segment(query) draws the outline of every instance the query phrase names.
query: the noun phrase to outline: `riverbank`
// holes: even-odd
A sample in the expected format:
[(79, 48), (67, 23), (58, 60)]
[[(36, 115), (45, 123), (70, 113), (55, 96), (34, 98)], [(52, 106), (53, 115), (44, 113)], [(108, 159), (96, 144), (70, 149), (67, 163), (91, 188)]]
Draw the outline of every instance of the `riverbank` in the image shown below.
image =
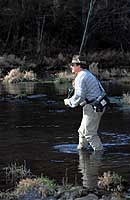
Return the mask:
[(125, 200), (130, 198), (130, 188), (129, 183), (125, 181), (123, 177), (122, 177), (116, 173), (108, 171), (109, 172), (104, 172), (104, 174), (100, 177), (98, 177), (98, 182), (96, 187), (88, 188), (81, 186), (77, 185), (76, 183), (73, 185), (69, 185), (66, 180), (64, 180), (62, 185), (58, 185), (55, 181), (41, 175), (40, 177), (32, 174), (29, 169), (26, 168), (26, 163), (23, 164), (25, 165), (19, 166), (13, 164), (9, 166), (5, 169), (6, 173), (6, 181), (11, 184), (12, 184), (12, 188), (4, 192), (0, 192), (0, 200)]
[[(18, 69), (22, 72), (28, 71), (32, 71), (37, 75), (38, 79), (41, 78), (42, 80), (47, 79), (53, 79), (57, 76), (61, 76), (61, 72), (65, 72), (64, 76), (70, 72), (69, 67), (73, 55), (69, 54), (65, 54), (61, 52), (58, 52), (60, 53), (54, 56), (56, 57), (51, 57), (43, 56), (43, 60), (39, 63), (35, 58), (31, 60), (25, 56), (23, 57), (17, 57), (16, 55), (12, 54), (5, 54), (0, 56), (0, 79), (5, 77), (12, 69)], [(129, 52), (125, 52), (107, 49), (108, 50), (103, 50), (92, 52), (88, 52), (86, 56), (85, 56), (87, 61), (87, 65), (92, 72), (101, 80), (126, 79), (126, 81), (128, 81), (130, 76), (130, 54)]]
[(29, 178), (21, 180), (13, 192), (0, 193), (0, 199), (3, 200), (7, 200), (11, 199), (16, 200), (125, 200), (130, 198), (130, 188), (128, 189), (121, 185), (117, 185), (117, 188), (111, 187), (110, 191), (104, 190), (97, 188), (90, 189), (85, 188), (82, 186), (74, 186), (70, 185), (64, 186), (56, 186), (58, 185), (53, 186), (53, 184), (49, 186), (45, 183), (45, 184), (39, 179), (27, 179)]

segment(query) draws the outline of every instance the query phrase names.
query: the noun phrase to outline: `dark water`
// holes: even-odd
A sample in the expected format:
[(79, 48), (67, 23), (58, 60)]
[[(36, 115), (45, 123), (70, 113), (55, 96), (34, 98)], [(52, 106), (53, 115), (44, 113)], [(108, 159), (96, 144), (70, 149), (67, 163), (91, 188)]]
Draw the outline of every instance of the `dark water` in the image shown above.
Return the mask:
[[(119, 106), (115, 106), (112, 110), (108, 110), (103, 116), (100, 126), (99, 133), (104, 145), (105, 150), (104, 153), (94, 153), (90, 148), (90, 151), (77, 151), (78, 135), (77, 130), (80, 124), (82, 115), (82, 111), (80, 107), (73, 109), (68, 108), (63, 105), (63, 100), (66, 96), (68, 86), (64, 84), (44, 84), (26, 83), (28, 84), (10, 85), (0, 85), (0, 92), (1, 96), (0, 101), (0, 170), (12, 163), (23, 164), (25, 160), (27, 167), (31, 170), (33, 174), (39, 175), (42, 174), (56, 180), (60, 185), (62, 182), (83, 184), (85, 186), (92, 187), (96, 185), (98, 176), (100, 176), (108, 170), (116, 172), (124, 176), (128, 181), (130, 177), (130, 106), (122, 106), (120, 103), (120, 97), (122, 93), (130, 90), (128, 86), (123, 87), (123, 86), (110, 83), (104, 84), (110, 96), (119, 103)], [(28, 98), (22, 99), (15, 99), (11, 96), (26, 93), (33, 96), (28, 96)]]

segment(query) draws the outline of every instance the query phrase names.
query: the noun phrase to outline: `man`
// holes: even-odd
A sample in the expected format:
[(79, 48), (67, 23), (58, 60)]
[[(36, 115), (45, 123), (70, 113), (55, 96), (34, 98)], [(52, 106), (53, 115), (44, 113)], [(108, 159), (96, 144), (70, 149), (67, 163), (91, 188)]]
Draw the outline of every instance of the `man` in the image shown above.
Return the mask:
[[(97, 133), (97, 132), (101, 118), (102, 115), (104, 111), (104, 109), (97, 112), (94, 110), (94, 106), (91, 103), (95, 101), (101, 94), (103, 89), (101, 85), (94, 75), (89, 71), (86, 68), (86, 62), (85, 60), (82, 56), (76, 55), (74, 56), (73, 56), (71, 65), (72, 73), (74, 73), (77, 75), (75, 79), (75, 88), (74, 95), (70, 98), (64, 99), (64, 104), (69, 106), (73, 108), (79, 105), (83, 105), (83, 115), (80, 127), (78, 131), (79, 133), (79, 143), (77, 147), (77, 149), (84, 149), (88, 147), (88, 144), (90, 144), (94, 151), (98, 151), (103, 150), (103, 146), (101, 141)], [(85, 101), (85, 106), (84, 104)]]

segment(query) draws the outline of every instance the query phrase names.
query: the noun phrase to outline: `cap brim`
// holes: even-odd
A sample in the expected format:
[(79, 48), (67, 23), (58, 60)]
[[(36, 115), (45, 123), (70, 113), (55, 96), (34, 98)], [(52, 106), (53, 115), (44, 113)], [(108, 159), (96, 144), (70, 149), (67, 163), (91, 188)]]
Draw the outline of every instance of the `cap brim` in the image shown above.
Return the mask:
[(86, 61), (77, 61), (76, 63), (75, 59), (73, 62), (73, 59), (71, 64), (86, 64)]

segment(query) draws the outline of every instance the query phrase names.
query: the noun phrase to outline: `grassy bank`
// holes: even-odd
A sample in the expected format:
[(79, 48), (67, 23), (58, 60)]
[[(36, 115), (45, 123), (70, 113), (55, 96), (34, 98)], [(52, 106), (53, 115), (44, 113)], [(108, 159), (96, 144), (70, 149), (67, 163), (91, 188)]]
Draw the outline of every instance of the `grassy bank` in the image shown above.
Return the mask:
[(101, 177), (98, 178), (98, 182), (97, 187), (92, 189), (86, 188), (82, 186), (72, 185), (66, 184), (66, 182), (62, 185), (61, 186), (57, 184), (54, 180), (51, 180), (47, 177), (43, 177), (42, 175), (39, 177), (32, 174), (29, 169), (26, 168), (26, 161), (23, 165), (19, 166), (15, 163), (8, 166), (8, 167), (4, 168), (3, 173), (5, 172), (5, 178), (7, 183), (11, 182), (13, 187), (9, 188), (8, 190), (4, 192), (0, 192), (0, 200), (32, 200), (53, 199), (51, 200), (62, 199), (69, 200), (69, 199), (73, 200), (77, 199), (77, 200), (83, 197), (87, 199), (88, 196), (92, 196), (95, 200), (94, 196), (98, 198), (102, 197), (102, 199), (106, 200), (106, 197), (118, 199), (118, 200), (125, 199), (126, 194), (128, 191), (128, 184), (124, 179), (124, 178), (113, 172), (113, 173), (109, 171), (104, 173)]

